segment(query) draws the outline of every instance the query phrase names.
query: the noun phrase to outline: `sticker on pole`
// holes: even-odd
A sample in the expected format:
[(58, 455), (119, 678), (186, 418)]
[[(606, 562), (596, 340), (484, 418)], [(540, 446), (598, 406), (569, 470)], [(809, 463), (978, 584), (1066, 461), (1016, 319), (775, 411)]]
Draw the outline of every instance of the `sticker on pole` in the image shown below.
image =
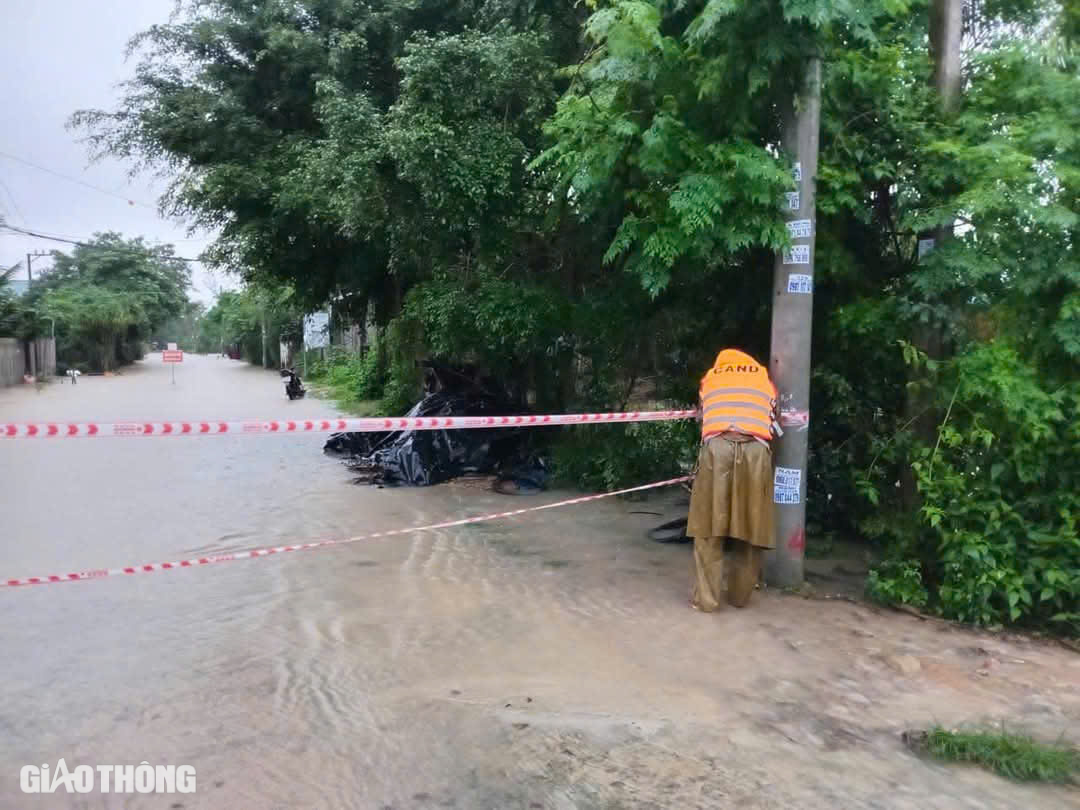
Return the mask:
[(181, 350), (170, 351), (169, 349), (162, 352), (162, 361), (165, 363), (183, 363), (183, 351)]
[(812, 234), (812, 222), (808, 219), (801, 219), (786, 222), (786, 227), (788, 231), (790, 238), (794, 239), (803, 238), (809, 238)]
[(802, 168), (800, 162), (795, 162), (793, 166), (792, 173), (793, 179), (797, 182), (802, 182)]
[(793, 468), (777, 467), (774, 472), (774, 504), (800, 504), (801, 469)]
[(793, 294), (811, 294), (813, 290), (812, 277), (807, 274), (790, 273), (788, 277), (787, 292)]
[(805, 429), (809, 426), (809, 410), (783, 409), (780, 413), (780, 424), (784, 427), (800, 428)]
[(796, 211), (800, 209), (801, 205), (800, 200), (800, 192), (785, 192), (788, 210)]
[(783, 250), (783, 265), (810, 265), (810, 245), (793, 245), (790, 250)]

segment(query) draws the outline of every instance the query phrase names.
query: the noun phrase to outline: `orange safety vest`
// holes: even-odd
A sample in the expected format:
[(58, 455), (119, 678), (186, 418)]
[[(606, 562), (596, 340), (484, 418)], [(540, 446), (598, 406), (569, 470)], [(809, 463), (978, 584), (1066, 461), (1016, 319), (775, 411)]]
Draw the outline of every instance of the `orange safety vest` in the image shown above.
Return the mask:
[(702, 415), (702, 441), (726, 431), (741, 432), (767, 441), (772, 439), (778, 395), (776, 387), (769, 377), (767, 369), (746, 353), (733, 349), (725, 349), (719, 353), (713, 366), (702, 378), (700, 388)]

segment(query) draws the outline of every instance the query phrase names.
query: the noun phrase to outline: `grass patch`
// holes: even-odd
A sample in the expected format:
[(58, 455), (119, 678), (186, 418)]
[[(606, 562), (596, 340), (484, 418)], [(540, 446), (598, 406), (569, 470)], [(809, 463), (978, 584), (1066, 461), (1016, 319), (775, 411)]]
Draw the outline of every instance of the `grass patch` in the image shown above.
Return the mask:
[(373, 392), (369, 383), (374, 354), (363, 357), (353, 353), (338, 350), (327, 357), (313, 359), (305, 371), (301, 362), (297, 364), (311, 393), (318, 397), (334, 401), (338, 408), (349, 415), (361, 417), (381, 415), (378, 392)]
[(942, 761), (977, 764), (1011, 780), (1022, 782), (1075, 783), (1080, 775), (1080, 751), (1061, 742), (1050, 744), (1040, 742), (1030, 737), (1005, 731), (950, 730), (937, 726), (926, 732), (909, 732), (904, 739), (914, 751)]
[(553, 473), (556, 483), (589, 491), (602, 491), (637, 485), (651, 480), (684, 474), (692, 467), (700, 440), (700, 427), (692, 420), (607, 425), (599, 429), (594, 426), (567, 427), (562, 429), (553, 449)]
[(327, 385), (324, 380), (309, 385), (309, 390), (317, 397), (333, 401), (337, 408), (346, 414), (356, 417), (369, 417), (381, 415), (379, 400), (366, 400), (358, 398), (351, 388), (341, 386)]

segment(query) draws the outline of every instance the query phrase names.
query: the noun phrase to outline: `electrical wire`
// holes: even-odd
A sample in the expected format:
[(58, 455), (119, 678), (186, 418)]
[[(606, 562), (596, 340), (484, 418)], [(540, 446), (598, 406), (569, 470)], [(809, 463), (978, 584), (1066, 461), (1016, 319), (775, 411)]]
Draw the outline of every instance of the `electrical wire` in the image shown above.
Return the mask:
[(0, 188), (3, 188), (10, 200), (14, 210), (24, 226), (28, 225), (26, 219), (18, 205), (15, 197), (9, 186), (0, 178)]
[[(133, 253), (140, 253), (139, 249), (126, 248), (95, 244), (80, 240), (48, 235), (0, 222), (0, 228), (34, 238), (69, 244), (88, 249), (92, 249), (105, 251)], [(177, 256), (170, 256), (166, 258), (192, 263), (200, 263), (200, 259)], [(154, 246), (150, 246), (147, 250), (152, 250)]]
[(112, 197), (126, 201), (131, 205), (136, 205), (156, 211), (158, 206), (136, 200), (116, 192), (99, 187), (80, 179), (66, 175), (22, 158), (0, 150), (0, 156), (32, 168)]
[[(42, 237), (46, 237), (73, 240), (79, 242), (87, 241), (81, 237), (65, 233), (61, 233), (32, 226), (24, 221), (23, 227), (31, 230), (36, 234)], [(161, 239), (155, 237), (155, 247), (167, 244), (174, 245), (180, 243), (203, 243), (212, 241), (217, 237), (205, 237), (190, 239), (170, 239), (163, 242)]]
[[(81, 237), (69, 234), (56, 232), (35, 227), (24, 222), (22, 228), (29, 229), (39, 236), (46, 237), (79, 241), (85, 241)], [(5, 222), (2, 227), (9, 227)], [(1, 235), (16, 235), (14, 234), (0, 234)]]

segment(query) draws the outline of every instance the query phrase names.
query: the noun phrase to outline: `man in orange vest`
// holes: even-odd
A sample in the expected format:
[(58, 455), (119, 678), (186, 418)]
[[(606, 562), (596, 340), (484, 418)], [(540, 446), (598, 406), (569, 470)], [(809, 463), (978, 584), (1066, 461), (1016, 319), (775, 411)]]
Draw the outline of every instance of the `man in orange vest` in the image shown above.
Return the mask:
[[(765, 549), (773, 549), (773, 471), (770, 441), (779, 429), (775, 419), (778, 394), (766, 368), (745, 352), (725, 348), (700, 382), (702, 428), (702, 444), (691, 499), (687, 535), (694, 538), (695, 584), (690, 605), (706, 613), (719, 609), (725, 590), (727, 602), (736, 607), (746, 606), (759, 579)], [(725, 572), (725, 538), (733, 540), (733, 560)]]

